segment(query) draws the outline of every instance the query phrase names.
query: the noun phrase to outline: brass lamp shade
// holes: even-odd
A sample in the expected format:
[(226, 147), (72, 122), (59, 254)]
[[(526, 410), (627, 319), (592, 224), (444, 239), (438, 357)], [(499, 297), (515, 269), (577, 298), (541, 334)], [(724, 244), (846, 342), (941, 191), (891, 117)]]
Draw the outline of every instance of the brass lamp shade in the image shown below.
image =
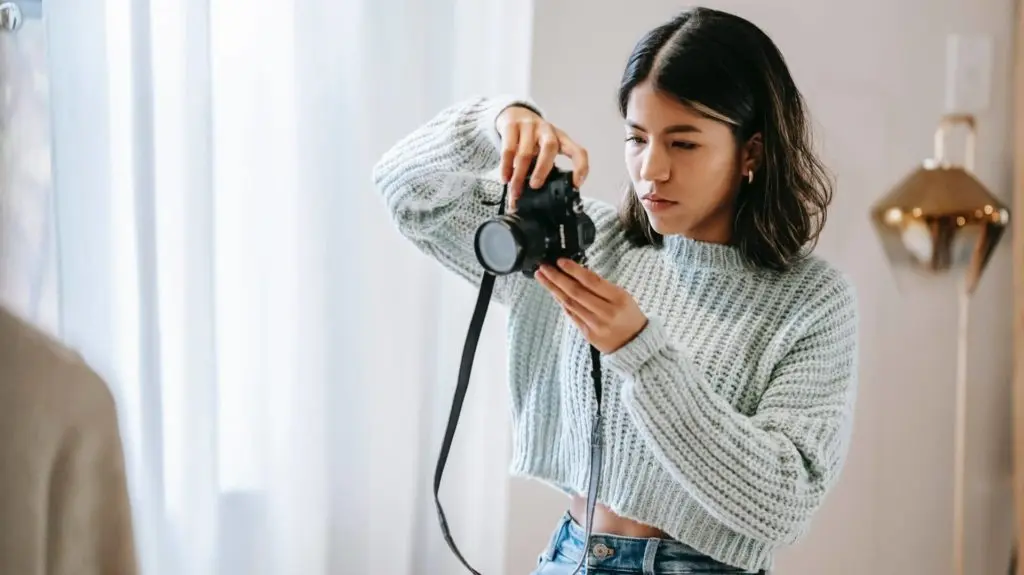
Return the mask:
[[(944, 116), (935, 132), (935, 156), (910, 174), (871, 209), (871, 216), (892, 265), (934, 273), (941, 273), (951, 269), (964, 269), (964, 280), (958, 306), (955, 402), (953, 512), (953, 539), (952, 554), (954, 575), (964, 575), (966, 540), (966, 435), (968, 388), (968, 331), (969, 301), (990, 258), (1009, 221), (1009, 210), (973, 176), (976, 141), (976, 127), (973, 115), (960, 114)], [(945, 141), (947, 133), (959, 123), (968, 128), (964, 166), (954, 165), (946, 160)]]
[[(968, 294), (974, 291), (993, 251), (1008, 225), (1010, 215), (1008, 208), (989, 192), (973, 174), (976, 133), (974, 117), (969, 115), (948, 115), (943, 117), (935, 133), (935, 155), (901, 181), (885, 196), (871, 208), (871, 217), (890, 262), (895, 266), (908, 267), (932, 273), (940, 273), (952, 269), (964, 269), (964, 289)], [(957, 124), (965, 124), (968, 129), (964, 166), (954, 165), (945, 159), (945, 135)]]

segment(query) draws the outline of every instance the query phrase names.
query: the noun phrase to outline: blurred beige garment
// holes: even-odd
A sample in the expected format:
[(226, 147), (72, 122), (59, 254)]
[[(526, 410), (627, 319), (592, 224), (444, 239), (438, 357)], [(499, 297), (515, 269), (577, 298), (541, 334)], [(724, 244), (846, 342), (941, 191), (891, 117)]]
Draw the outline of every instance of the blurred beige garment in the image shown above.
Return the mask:
[(74, 353), (0, 307), (0, 575), (133, 575), (138, 572), (124, 465), (123, 451), (114, 402), (106, 384)]

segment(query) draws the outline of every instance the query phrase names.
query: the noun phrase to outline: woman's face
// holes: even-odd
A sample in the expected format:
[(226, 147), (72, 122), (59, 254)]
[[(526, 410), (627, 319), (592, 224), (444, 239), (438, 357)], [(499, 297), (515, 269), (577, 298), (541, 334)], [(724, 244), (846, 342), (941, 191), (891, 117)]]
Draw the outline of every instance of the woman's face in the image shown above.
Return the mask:
[(682, 235), (701, 241), (728, 243), (731, 238), (736, 196), (741, 181), (754, 166), (753, 155), (759, 138), (739, 149), (730, 126), (723, 122), (709, 118), (677, 100), (654, 89), (650, 82), (644, 82), (633, 89), (627, 105), (625, 158), (633, 189), (644, 208), (655, 231), (663, 235)]

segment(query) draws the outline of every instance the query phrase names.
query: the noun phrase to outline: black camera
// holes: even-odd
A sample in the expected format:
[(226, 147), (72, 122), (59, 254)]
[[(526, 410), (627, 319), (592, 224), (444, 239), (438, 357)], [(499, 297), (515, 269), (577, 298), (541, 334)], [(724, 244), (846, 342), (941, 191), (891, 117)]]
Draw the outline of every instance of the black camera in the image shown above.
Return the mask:
[(484, 269), (495, 275), (506, 275), (520, 270), (531, 279), (541, 263), (554, 264), (557, 259), (566, 257), (582, 264), (586, 249), (595, 242), (596, 230), (594, 222), (584, 211), (579, 190), (574, 187), (572, 174), (553, 167), (544, 184), (538, 189), (525, 189), (518, 199), (515, 213), (500, 215), (481, 224), (476, 231), (474, 245), (477, 258)]

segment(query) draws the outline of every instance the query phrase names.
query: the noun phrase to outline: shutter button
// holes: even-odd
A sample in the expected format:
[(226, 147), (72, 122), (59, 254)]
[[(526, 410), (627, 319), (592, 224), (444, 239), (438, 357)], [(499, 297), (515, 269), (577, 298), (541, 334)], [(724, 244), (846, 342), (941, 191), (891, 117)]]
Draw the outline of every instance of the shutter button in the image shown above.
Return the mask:
[(600, 559), (604, 559), (613, 555), (614, 551), (606, 545), (602, 543), (597, 543), (593, 548), (593, 553), (596, 558)]

